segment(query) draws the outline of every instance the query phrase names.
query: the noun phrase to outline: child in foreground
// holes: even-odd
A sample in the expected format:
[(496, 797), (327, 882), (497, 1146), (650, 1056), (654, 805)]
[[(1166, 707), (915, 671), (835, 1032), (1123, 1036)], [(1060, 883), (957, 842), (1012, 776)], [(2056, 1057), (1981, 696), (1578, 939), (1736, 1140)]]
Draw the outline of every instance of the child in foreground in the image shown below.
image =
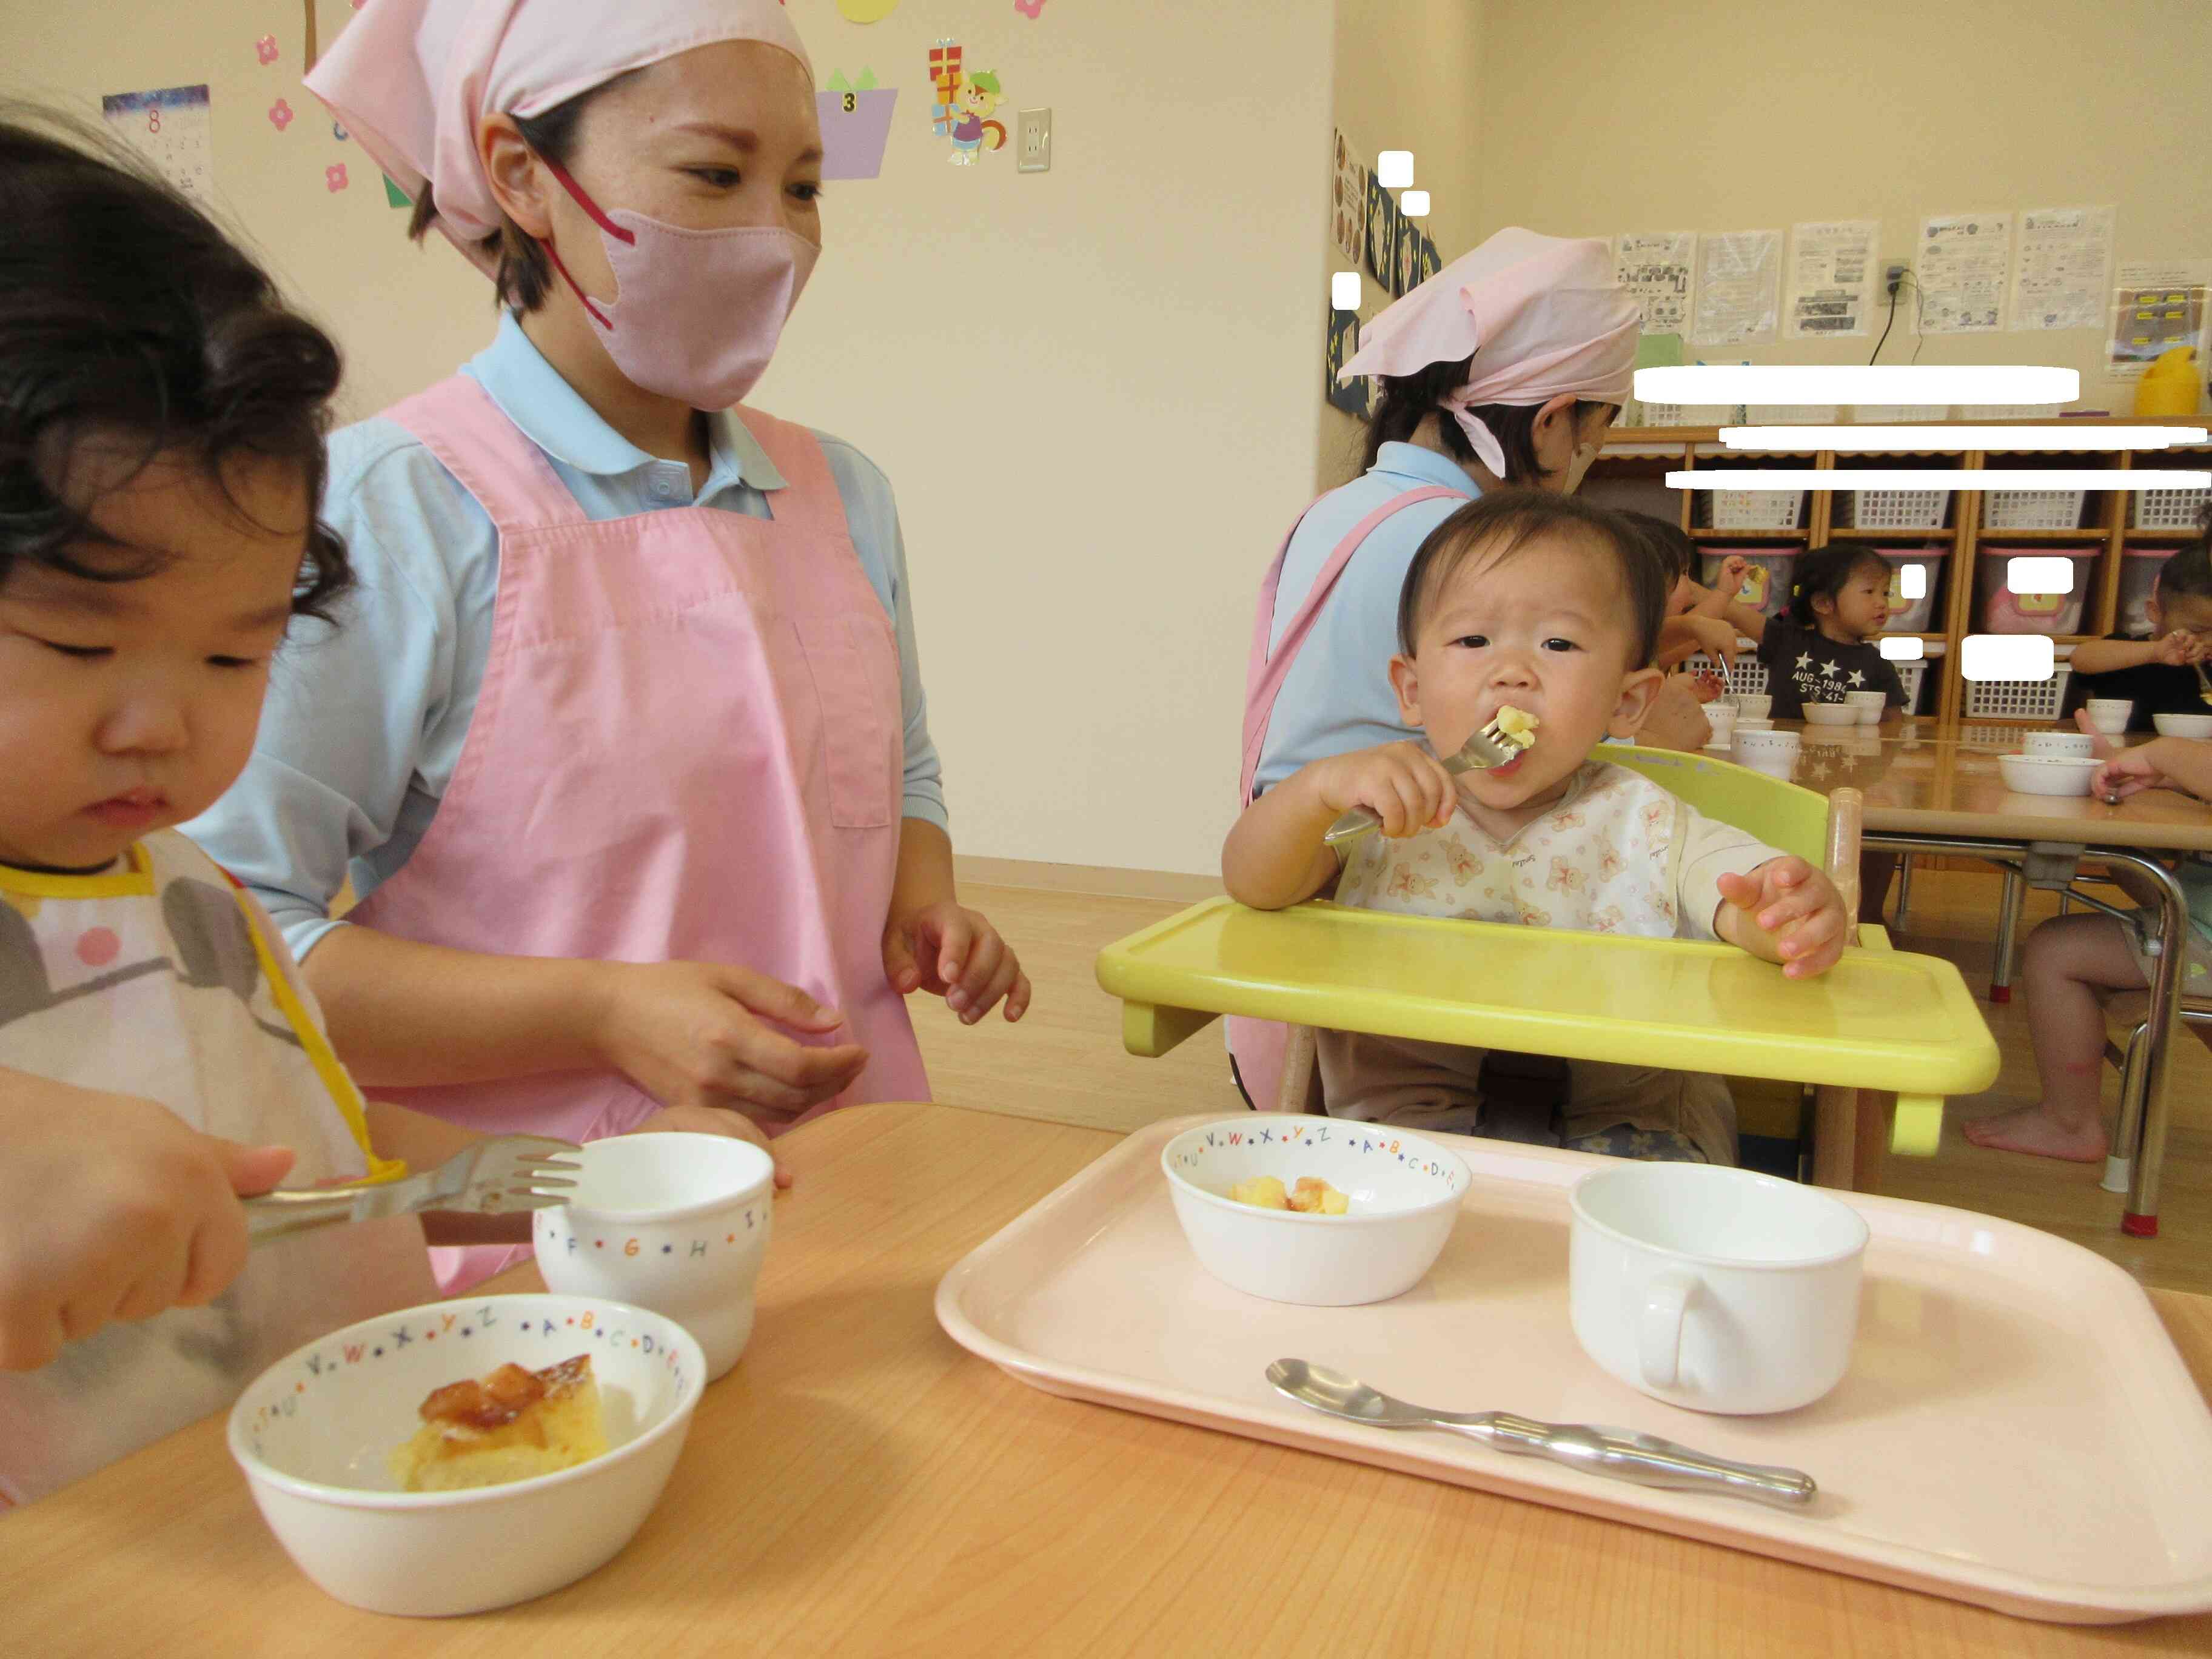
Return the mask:
[[(332, 1054), (312, 993), (261, 907), (173, 826), (202, 811), (234, 782), (251, 752), (271, 667), (295, 618), (327, 620), (353, 580), (343, 544), (315, 517), (338, 353), (321, 331), (283, 307), (270, 280), (189, 204), (58, 121), (0, 112), (0, 1507), (35, 1498), (229, 1403), (255, 1375), (295, 1347), (337, 1327), (435, 1297), (425, 1244), (527, 1239), (529, 1218), (404, 1217), (305, 1233), (249, 1251), (239, 1195), (434, 1165), (477, 1137), (386, 1103), (366, 1103)], [(645, 1127), (742, 1132), (733, 1114), (679, 1107)]]
[[(1661, 684), (1653, 658), (1671, 580), (1646, 538), (1613, 514), (1556, 495), (1496, 491), (1458, 511), (1425, 541), (1408, 571), (1400, 605), (1401, 653), (1389, 666), (1405, 721), (1425, 732), (1427, 749), (1402, 742), (1313, 762), (1253, 803), (1224, 846), (1224, 876), (1231, 896), (1255, 908), (1279, 908), (1330, 890), (1339, 902), (1395, 912), (1579, 930), (1728, 941), (1800, 978), (1824, 972), (1839, 957), (1847, 929), (1838, 892), (1824, 874), (1741, 831), (1705, 817), (1639, 774), (1591, 756), (1599, 740), (1635, 734)], [(1331, 1115), (1653, 1158), (1733, 1163), (1734, 1109), (1721, 1079), (1626, 1065), (1572, 1061), (1567, 1103), (1557, 1121), (1511, 1121), (1485, 1103), (1481, 1051), (1359, 1034), (1324, 1032), (1319, 1041), (1325, 1108)], [(1534, 744), (1510, 765), (1451, 777), (1438, 763), (1509, 706), (1538, 717)], [(1337, 816), (1357, 806), (1376, 813), (1383, 833), (1331, 849), (1322, 837)]]
[[(2111, 995), (2148, 988), (2154, 965), (2142, 936), (2128, 923), (2102, 914), (2075, 914), (2046, 920), (2031, 933), (2024, 953), (2023, 985), (2041, 1097), (2034, 1105), (1968, 1121), (1963, 1132), (1974, 1146), (2079, 1162), (2100, 1162), (2109, 1149), (2100, 1113), (2105, 1036), (2103, 1003)], [(2109, 745), (2090, 787), (2093, 797), (2124, 799), (2148, 788), (2168, 787), (2212, 801), (2212, 744), (2164, 736), (2123, 750)], [(2184, 994), (2203, 995), (2212, 979), (2212, 866), (2186, 856), (2175, 870), (2189, 913), (2181, 967)], [(2152, 915), (2158, 902), (2148, 878), (2123, 867), (2113, 870), (2115, 882)], [(2212, 1033), (2193, 1024), (2190, 1030), (2212, 1048)], [(2083, 730), (2094, 733), (2084, 712), (2076, 717)]]

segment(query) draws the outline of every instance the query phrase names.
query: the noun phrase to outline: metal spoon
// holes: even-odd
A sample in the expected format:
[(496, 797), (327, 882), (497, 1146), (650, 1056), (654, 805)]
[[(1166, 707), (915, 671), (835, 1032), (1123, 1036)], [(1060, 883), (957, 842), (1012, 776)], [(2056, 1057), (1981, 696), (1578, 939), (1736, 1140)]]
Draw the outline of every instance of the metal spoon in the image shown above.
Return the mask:
[[(1488, 725), (1469, 736), (1461, 749), (1441, 762), (1447, 774), (1455, 776), (1471, 770), (1497, 769), (1516, 760), (1531, 744), (1531, 738), (1507, 734), (1495, 718)], [(1324, 834), (1324, 844), (1332, 846), (1364, 835), (1380, 827), (1382, 818), (1364, 807), (1356, 807), (1340, 816)]]
[(1288, 1398), (1322, 1413), (1382, 1429), (1439, 1428), (1466, 1434), (1504, 1452), (1545, 1457), (1585, 1471), (1657, 1487), (1737, 1496), (1789, 1507), (1803, 1507), (1817, 1495), (1812, 1477), (1792, 1468), (1740, 1463), (1705, 1455), (1664, 1439), (1618, 1428), (1543, 1423), (1504, 1413), (1459, 1413), (1437, 1411), (1399, 1401), (1341, 1373), (1295, 1358), (1271, 1363), (1266, 1373), (1268, 1382)]
[(2192, 664), (2200, 684), (2200, 697), (2207, 705), (2212, 705), (2212, 678), (2209, 678), (2203, 664), (2201, 660)]

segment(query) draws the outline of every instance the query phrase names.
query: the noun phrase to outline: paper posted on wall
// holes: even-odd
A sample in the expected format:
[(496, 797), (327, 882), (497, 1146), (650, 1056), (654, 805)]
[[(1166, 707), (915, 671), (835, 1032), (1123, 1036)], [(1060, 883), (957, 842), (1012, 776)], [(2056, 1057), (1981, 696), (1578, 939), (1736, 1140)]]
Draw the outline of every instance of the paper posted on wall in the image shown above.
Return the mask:
[(2030, 210), (2021, 214), (2011, 304), (2011, 326), (2016, 330), (2046, 330), (2097, 327), (2106, 320), (2114, 236), (2115, 209), (2108, 206)]
[(1641, 332), (1646, 335), (1666, 334), (1687, 335), (1691, 320), (1697, 238), (1696, 232), (1624, 233), (1616, 237), (1613, 248), (1618, 281), (1636, 300), (1642, 313)]
[(204, 83), (103, 96), (103, 118), (112, 132), (149, 160), (168, 182), (196, 203), (209, 209), (217, 207), (212, 179), (209, 87)]
[(1922, 334), (1995, 332), (2003, 326), (2010, 269), (2011, 214), (2000, 212), (1931, 216), (1923, 219), (1916, 263), (1918, 300), (1914, 314)]
[(2115, 379), (2136, 379), (2166, 350), (2182, 346), (2197, 345), (2201, 358), (2212, 354), (2208, 321), (2212, 321), (2212, 258), (2123, 264), (2117, 272), (2106, 353), (2107, 372)]
[(1703, 234), (1698, 240), (1694, 343), (1702, 344), (1768, 343), (1776, 339), (1782, 236), (1778, 229)]
[(1879, 233), (1878, 221), (1801, 222), (1793, 228), (1784, 311), (1784, 337), (1790, 340), (1863, 336), (1868, 332), (1867, 319), (1875, 278)]

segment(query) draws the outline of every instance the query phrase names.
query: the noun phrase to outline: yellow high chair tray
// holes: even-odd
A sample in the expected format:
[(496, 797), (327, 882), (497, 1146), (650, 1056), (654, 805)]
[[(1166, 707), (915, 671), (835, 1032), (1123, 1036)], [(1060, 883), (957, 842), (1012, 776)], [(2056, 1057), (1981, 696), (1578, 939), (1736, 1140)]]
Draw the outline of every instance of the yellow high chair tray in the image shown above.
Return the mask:
[(1996, 1079), (1999, 1050), (1955, 967), (1942, 959), (1889, 950), (1875, 928), (1826, 975), (1798, 981), (1729, 945), (1405, 916), (1316, 902), (1267, 914), (1217, 897), (1107, 947), (1097, 961), (1100, 985), (1124, 1000), (1124, 1044), (1137, 1055), (1161, 1055), (1222, 1013), (1502, 1050), (1927, 1096), (1977, 1093)]

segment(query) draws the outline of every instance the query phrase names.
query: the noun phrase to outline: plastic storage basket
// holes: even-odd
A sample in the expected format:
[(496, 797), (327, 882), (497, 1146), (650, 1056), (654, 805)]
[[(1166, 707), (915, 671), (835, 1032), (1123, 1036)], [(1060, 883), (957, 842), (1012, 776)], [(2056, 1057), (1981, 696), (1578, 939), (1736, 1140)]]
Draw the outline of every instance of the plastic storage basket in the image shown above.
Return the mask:
[(2130, 547), (2124, 548), (2118, 602), (2118, 630), (2132, 636), (2148, 637), (2151, 627), (2148, 609), (2160, 571), (2175, 550), (2169, 547)]
[[(1991, 545), (1980, 549), (1976, 575), (1977, 598), (1983, 629), (1989, 633), (2064, 635), (2081, 632), (2085, 600), (2097, 554), (2094, 549)], [(2015, 593), (2008, 586), (2008, 567), (2016, 557), (2067, 560), (2070, 572), (2069, 587), (2065, 593)]]
[[(1935, 615), (1943, 562), (1950, 550), (1941, 545), (1919, 548), (1881, 548), (1875, 550), (1891, 568), (1887, 628), (1890, 632), (1926, 633)], [(1904, 590), (1904, 574), (1909, 567), (1917, 567), (1922, 571), (1922, 591), (1917, 598), (1907, 598)]]
[(1943, 490), (1839, 490), (1845, 503), (1850, 529), (1934, 529), (1944, 526), (1950, 492)]
[(1722, 530), (1792, 530), (1799, 526), (1806, 498), (1804, 492), (1714, 489), (1710, 493), (1711, 528)]
[(2130, 526), (2136, 529), (2185, 531), (2197, 529), (2211, 491), (2200, 488), (2189, 489), (2158, 489), (2133, 492)]
[(2085, 492), (2081, 490), (2034, 490), (2027, 491), (1991, 491), (1986, 495), (1984, 504), (1984, 527), (1994, 530), (2072, 530), (2080, 527)]
[(2024, 719), (2049, 721), (2057, 720), (2063, 703), (2066, 684), (2072, 670), (2063, 663), (2055, 665), (2051, 678), (2042, 682), (2006, 681), (1966, 681), (1964, 714), (1966, 719)]
[(1795, 547), (1747, 546), (1703, 552), (1701, 578), (1708, 586), (1719, 581), (1722, 565), (1729, 556), (1741, 556), (1750, 567), (1733, 599), (1769, 617), (1780, 616), (1787, 605), (1795, 562), (1802, 550)]
[(1905, 712), (1909, 714), (1919, 713), (1920, 698), (1928, 659), (1894, 662), (1891, 665), (1898, 672), (1905, 696)]

